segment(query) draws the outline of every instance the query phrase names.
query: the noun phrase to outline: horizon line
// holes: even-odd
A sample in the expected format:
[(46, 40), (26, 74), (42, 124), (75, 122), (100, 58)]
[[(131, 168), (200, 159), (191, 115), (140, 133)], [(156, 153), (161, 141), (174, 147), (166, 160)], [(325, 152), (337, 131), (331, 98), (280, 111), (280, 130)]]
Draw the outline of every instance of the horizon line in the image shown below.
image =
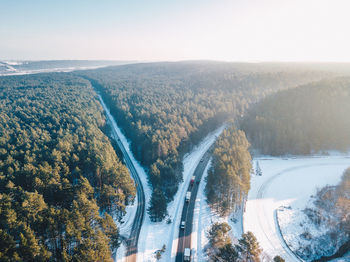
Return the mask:
[(159, 63), (166, 62), (170, 63), (175, 62), (211, 62), (234, 63), (253, 63), (251, 64), (258, 63), (328, 63), (349, 64), (350, 61), (346, 61), (324, 60), (237, 60), (203, 59), (178, 59), (150, 60), (139, 60), (129, 59), (131, 60), (125, 59), (68, 59), (49, 59), (51, 58), (45, 59), (12, 59), (0, 58), (0, 62), (9, 62), (13, 61), (22, 62), (34, 62), (57, 61), (98, 61), (119, 62), (142, 63)]

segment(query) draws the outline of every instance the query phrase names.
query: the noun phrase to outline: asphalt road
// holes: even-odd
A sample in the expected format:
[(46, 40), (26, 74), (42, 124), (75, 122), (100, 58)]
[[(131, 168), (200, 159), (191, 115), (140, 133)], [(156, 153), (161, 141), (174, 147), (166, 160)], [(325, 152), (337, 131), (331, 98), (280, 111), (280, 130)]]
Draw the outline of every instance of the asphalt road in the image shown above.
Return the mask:
[(191, 248), (191, 237), (193, 221), (193, 217), (196, 197), (198, 192), (199, 184), (197, 184), (201, 179), (203, 175), (205, 169), (209, 161), (211, 154), (211, 148), (202, 157), (203, 161), (199, 162), (194, 172), (195, 180), (193, 186), (189, 185), (188, 191), (192, 192), (191, 193), (191, 197), (189, 202), (185, 202), (182, 212), (181, 221), (185, 221), (185, 229), (179, 229), (178, 245), (176, 257), (176, 262), (183, 262), (184, 248)]
[(144, 217), (145, 209), (145, 196), (143, 187), (138, 174), (132, 162), (128, 153), (119, 138), (115, 128), (112, 123), (114, 119), (113, 118), (103, 101), (100, 95), (99, 98), (108, 118), (108, 122), (110, 123), (112, 134), (117, 143), (118, 146), (123, 154), (124, 160), (130, 172), (133, 179), (134, 179), (137, 191), (137, 209), (135, 217), (133, 222), (131, 231), (130, 235), (126, 240), (126, 246), (127, 250), (126, 255), (126, 260), (129, 262), (136, 262), (137, 255), (138, 249), (137, 244), (138, 246), (138, 241)]

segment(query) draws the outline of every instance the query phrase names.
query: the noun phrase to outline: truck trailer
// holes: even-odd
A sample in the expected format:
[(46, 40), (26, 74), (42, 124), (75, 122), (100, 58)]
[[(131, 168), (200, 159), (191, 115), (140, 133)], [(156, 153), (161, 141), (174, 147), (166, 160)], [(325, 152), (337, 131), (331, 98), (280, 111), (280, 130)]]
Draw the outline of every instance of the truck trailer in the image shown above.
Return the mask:
[(191, 261), (191, 249), (189, 248), (185, 248), (184, 251), (184, 261)]
[(185, 201), (188, 202), (190, 201), (191, 196), (191, 192), (187, 192), (186, 195)]

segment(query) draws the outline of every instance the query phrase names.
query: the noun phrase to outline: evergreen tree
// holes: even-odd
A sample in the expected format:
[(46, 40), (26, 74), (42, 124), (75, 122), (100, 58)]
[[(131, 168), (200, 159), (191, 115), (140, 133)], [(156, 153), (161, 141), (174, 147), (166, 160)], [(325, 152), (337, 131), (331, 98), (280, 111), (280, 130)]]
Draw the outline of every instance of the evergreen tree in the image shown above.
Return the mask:
[(248, 150), (249, 144), (243, 132), (232, 127), (224, 131), (215, 144), (214, 149), (212, 166), (209, 171), (206, 186), (206, 192), (208, 203), (222, 215), (226, 215), (236, 209), (246, 197), (250, 187), (251, 156)]
[(242, 258), (249, 262), (258, 262), (260, 261), (259, 257), (262, 251), (256, 238), (251, 232), (246, 232), (248, 233), (243, 234), (241, 239), (239, 241), (239, 250)]
[(242, 262), (256, 262), (260, 261), (260, 256), (262, 252), (256, 239), (254, 235), (250, 232), (243, 234), (241, 239), (238, 240), (238, 244), (232, 245), (230, 237), (228, 233), (231, 229), (227, 223), (214, 223), (211, 227), (207, 234), (209, 241), (209, 248), (207, 249), (207, 253), (211, 261), (220, 262), (235, 262), (233, 261)]
[(163, 252), (164, 253), (166, 249), (166, 245), (164, 244), (161, 249), (156, 251), (155, 253), (155, 257), (158, 262), (162, 257)]
[(275, 262), (285, 262), (285, 261), (282, 257), (278, 256), (275, 256), (273, 260)]
[(231, 228), (226, 222), (222, 223), (219, 223), (217, 222), (213, 224), (207, 234), (211, 246), (217, 248), (221, 248), (228, 244), (231, 244), (231, 240), (229, 236), (228, 237), (228, 233), (231, 229)]
[(231, 244), (226, 244), (226, 245), (222, 247), (219, 249), (219, 253), (214, 257), (214, 261), (227, 262), (234, 262), (239, 261), (239, 252), (238, 252), (236, 247)]
[(148, 209), (148, 212), (150, 216), (151, 221), (155, 222), (163, 220), (166, 217), (167, 213), (167, 204), (166, 199), (162, 191), (158, 189), (157, 189), (153, 191), (151, 198), (150, 205)]

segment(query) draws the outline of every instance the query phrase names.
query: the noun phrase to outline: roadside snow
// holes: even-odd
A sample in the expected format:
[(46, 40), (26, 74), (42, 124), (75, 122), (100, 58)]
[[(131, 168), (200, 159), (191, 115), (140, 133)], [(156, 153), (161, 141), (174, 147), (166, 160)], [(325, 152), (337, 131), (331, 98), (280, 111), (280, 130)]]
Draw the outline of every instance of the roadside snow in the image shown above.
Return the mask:
[[(303, 209), (306, 205), (311, 195), (315, 194), (317, 188), (321, 188), (327, 185), (334, 185), (338, 183), (344, 170), (350, 166), (350, 160), (348, 156), (320, 156), (316, 157), (306, 157), (280, 158), (264, 157), (254, 159), (254, 167), (258, 161), (262, 172), (262, 176), (257, 176), (253, 175), (251, 181), (251, 189), (249, 192), (244, 215), (244, 228), (245, 232), (250, 231), (254, 233), (265, 252), (271, 257), (278, 255), (284, 257), (286, 261), (299, 261), (288, 248), (284, 243), (280, 233), (277, 228), (276, 213), (278, 208), (291, 206), (294, 209)], [(284, 228), (286, 224), (291, 226), (296, 224), (288, 220), (285, 215), (284, 219), (278, 220)], [(286, 239), (291, 239), (288, 235)], [(290, 231), (295, 230), (292, 227)]]
[(127, 206), (126, 207), (126, 213), (125, 215), (120, 222), (117, 222), (117, 225), (119, 229), (119, 231), (122, 236), (127, 238), (130, 234), (132, 227), (133, 222), (136, 214), (137, 209), (137, 205), (138, 201), (137, 202), (137, 197), (135, 197), (134, 202), (135, 203), (130, 204)]
[[(108, 118), (109, 119), (113, 129), (115, 130), (120, 140), (128, 154), (135, 168), (138, 173), (144, 189), (146, 203), (148, 203), (151, 196), (151, 189), (148, 184), (146, 172), (143, 168), (134, 157), (130, 149), (130, 144), (121, 130), (118, 126), (115, 120), (108, 109), (100, 95), (98, 95), (102, 106), (104, 109)], [(137, 208), (137, 197), (135, 197), (135, 202), (131, 205), (126, 208), (127, 213), (125, 217), (122, 219), (123, 223), (116, 221), (121, 235), (125, 237), (129, 236), (136, 212)], [(123, 244), (117, 251), (117, 254), (115, 260), (118, 261), (122, 261), (123, 257), (121, 254), (125, 254), (126, 249)], [(146, 216), (145, 222), (148, 217)], [(141, 234), (140, 237), (141, 240)]]
[(243, 231), (242, 224), (242, 215), (240, 211), (232, 214), (227, 217), (221, 217), (217, 214), (211, 210), (206, 200), (205, 189), (205, 179), (208, 175), (208, 171), (211, 165), (211, 160), (210, 160), (204, 172), (204, 174), (199, 186), (198, 194), (196, 199), (193, 222), (193, 231), (191, 239), (191, 245), (195, 250), (193, 261), (197, 261), (199, 262), (209, 260), (205, 252), (205, 248), (209, 241), (206, 235), (212, 224), (219, 222), (224, 222), (228, 223), (231, 227), (230, 236), (234, 244), (241, 236)]
[(150, 200), (151, 192), (152, 192), (150, 187), (148, 183), (146, 171), (144, 169), (140, 164), (134, 157), (130, 148), (130, 144), (129, 142), (118, 126), (116, 122), (110, 113), (109, 109), (107, 108), (102, 99), (99, 94), (99, 96), (101, 103), (105, 110), (107, 115), (111, 120), (112, 126), (116, 132), (120, 140), (128, 154), (134, 166), (140, 177), (144, 190), (146, 201)]
[(224, 127), (223, 125), (203, 139), (203, 141), (188, 154), (186, 154), (183, 160), (184, 168), (183, 176), (184, 182), (180, 183), (178, 191), (174, 197), (174, 199), (168, 206), (169, 218), (173, 221), (169, 224), (166, 223), (166, 220), (158, 223), (151, 222), (148, 215), (146, 216), (141, 232), (138, 245), (139, 252), (137, 257), (137, 261), (156, 261), (155, 256), (155, 252), (160, 249), (165, 243), (166, 249), (160, 261), (175, 261), (177, 248), (179, 224), (180, 226), (181, 213), (186, 192), (191, 177), (197, 165), (204, 154), (214, 142), (216, 138), (223, 131)]
[(120, 246), (117, 250), (117, 252), (115, 257), (115, 261), (120, 262), (126, 262), (126, 258), (125, 256), (126, 250), (126, 248), (123, 241)]

